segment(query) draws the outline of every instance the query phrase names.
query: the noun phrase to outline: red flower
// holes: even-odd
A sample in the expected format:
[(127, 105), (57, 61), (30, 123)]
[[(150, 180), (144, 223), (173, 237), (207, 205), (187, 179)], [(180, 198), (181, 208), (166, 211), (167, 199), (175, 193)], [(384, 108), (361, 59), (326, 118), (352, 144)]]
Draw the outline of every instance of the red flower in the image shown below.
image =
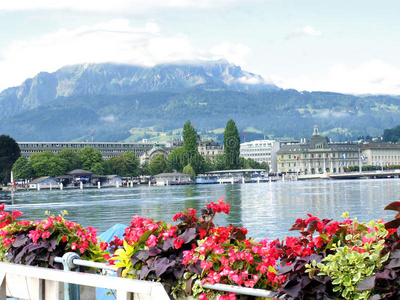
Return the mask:
[(206, 236), (207, 232), (205, 229), (199, 229), (199, 233), (200, 239), (202, 239)]
[[(19, 217), (21, 217), (22, 213), (22, 212), (16, 210), (12, 212), (13, 219), (14, 218)], [(3, 202), (3, 206), (4, 208), (4, 204)]]
[(177, 249), (181, 248), (182, 245), (184, 241), (183, 239), (178, 237), (178, 239), (177, 237), (174, 241), (174, 247)]
[(174, 222), (178, 220), (182, 215), (183, 217), (183, 213), (182, 212), (178, 212), (180, 213), (175, 214), (173, 218), (173, 220)]

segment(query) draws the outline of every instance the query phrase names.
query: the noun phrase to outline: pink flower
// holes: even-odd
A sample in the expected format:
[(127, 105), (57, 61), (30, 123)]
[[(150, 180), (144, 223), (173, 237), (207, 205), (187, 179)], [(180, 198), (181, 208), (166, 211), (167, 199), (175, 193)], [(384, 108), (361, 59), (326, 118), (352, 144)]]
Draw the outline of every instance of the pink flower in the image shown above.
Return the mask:
[(205, 270), (207, 270), (211, 269), (211, 268), (213, 265), (213, 263), (208, 261), (201, 261), (201, 268)]
[(151, 234), (146, 242), (146, 246), (147, 245), (150, 247), (155, 246), (157, 243), (157, 237), (152, 234)]
[(208, 300), (207, 295), (206, 293), (203, 293), (199, 295), (198, 298), (200, 300)]

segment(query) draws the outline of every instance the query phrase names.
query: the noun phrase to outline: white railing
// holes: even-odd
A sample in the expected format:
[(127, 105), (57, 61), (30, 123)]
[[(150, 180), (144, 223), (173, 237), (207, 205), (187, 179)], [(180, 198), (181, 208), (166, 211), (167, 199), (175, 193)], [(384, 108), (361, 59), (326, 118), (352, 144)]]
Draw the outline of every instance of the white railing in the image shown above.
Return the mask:
[[(163, 300), (170, 300), (162, 284), (158, 282), (152, 282), (109, 276), (105, 276), (93, 274), (42, 268), (2, 262), (0, 265), (0, 300), (5, 300), (7, 296), (21, 299), (38, 300), (48, 300), (67, 299), (76, 300), (76, 298), (72, 298), (68, 296), (68, 292), (58, 283), (65, 283), (91, 287), (95, 287), (116, 290), (116, 300), (127, 300), (132, 299), (132, 294), (137, 294), (140, 299)], [(96, 299), (95, 288), (90, 296), (77, 299)]]
[[(38, 300), (96, 300), (96, 293), (95, 289), (85, 293), (81, 286), (90, 287), (97, 287), (116, 291), (116, 300), (129, 300), (133, 299), (146, 300), (168, 300), (170, 299), (161, 283), (139, 280), (70, 271), (80, 266), (112, 271), (118, 271), (116, 267), (110, 265), (83, 260), (75, 253), (67, 253), (62, 257), (57, 257), (55, 261), (63, 264), (65, 270), (59, 270), (8, 263), (0, 263), (0, 300), (5, 300), (7, 296), (21, 299)], [(227, 292), (232, 292), (236, 294), (248, 295), (260, 297), (264, 297), (268, 299), (274, 298), (274, 293), (270, 291), (222, 284), (204, 284), (203, 288)]]

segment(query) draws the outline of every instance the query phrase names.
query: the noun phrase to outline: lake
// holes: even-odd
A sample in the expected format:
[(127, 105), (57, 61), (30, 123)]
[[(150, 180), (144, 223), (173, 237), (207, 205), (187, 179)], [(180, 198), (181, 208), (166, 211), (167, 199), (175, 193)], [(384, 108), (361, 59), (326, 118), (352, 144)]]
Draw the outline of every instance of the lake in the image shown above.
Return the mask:
[(221, 226), (232, 224), (248, 228), (248, 236), (258, 239), (283, 237), (297, 235), (297, 233), (287, 231), (297, 218), (305, 218), (307, 213), (323, 218), (342, 220), (341, 214), (348, 211), (352, 218), (357, 217), (359, 221), (366, 221), (382, 219), (389, 220), (395, 217), (396, 212), (382, 210), (390, 202), (400, 200), (400, 179), (392, 179), (304, 181), (243, 184), (169, 186), (162, 187), (136, 186), (132, 188), (114, 188), (75, 190), (62, 190), (18, 191), (15, 195), (13, 205), (6, 205), (7, 210), (19, 210), (24, 213), (23, 218), (28, 220), (45, 219), (45, 210), (57, 215), (63, 210), (68, 210), (67, 219), (88, 226), (96, 227), (100, 234), (119, 222), (129, 226), (132, 216), (137, 215), (173, 224), (172, 217), (178, 212), (191, 208), (199, 210), (209, 203), (223, 196), (231, 206), (230, 215), (219, 214), (214, 222)]

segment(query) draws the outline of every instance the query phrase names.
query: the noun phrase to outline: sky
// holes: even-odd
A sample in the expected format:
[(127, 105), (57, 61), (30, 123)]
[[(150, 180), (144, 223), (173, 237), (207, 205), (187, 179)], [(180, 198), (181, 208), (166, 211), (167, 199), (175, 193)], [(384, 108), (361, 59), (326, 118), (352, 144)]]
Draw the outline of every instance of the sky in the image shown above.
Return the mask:
[(400, 0), (373, 1), (369, 0), (245, 0), (61, 0), (15, 0), (0, 2), (0, 90), (19, 85), (41, 72), (53, 72), (66, 65), (108, 62), (148, 66), (159, 64), (224, 59), (246, 71), (261, 75), (266, 82), (274, 84), (281, 88), (303, 91), (327, 91), (351, 94), (379, 94), (400, 95), (400, 17)]

